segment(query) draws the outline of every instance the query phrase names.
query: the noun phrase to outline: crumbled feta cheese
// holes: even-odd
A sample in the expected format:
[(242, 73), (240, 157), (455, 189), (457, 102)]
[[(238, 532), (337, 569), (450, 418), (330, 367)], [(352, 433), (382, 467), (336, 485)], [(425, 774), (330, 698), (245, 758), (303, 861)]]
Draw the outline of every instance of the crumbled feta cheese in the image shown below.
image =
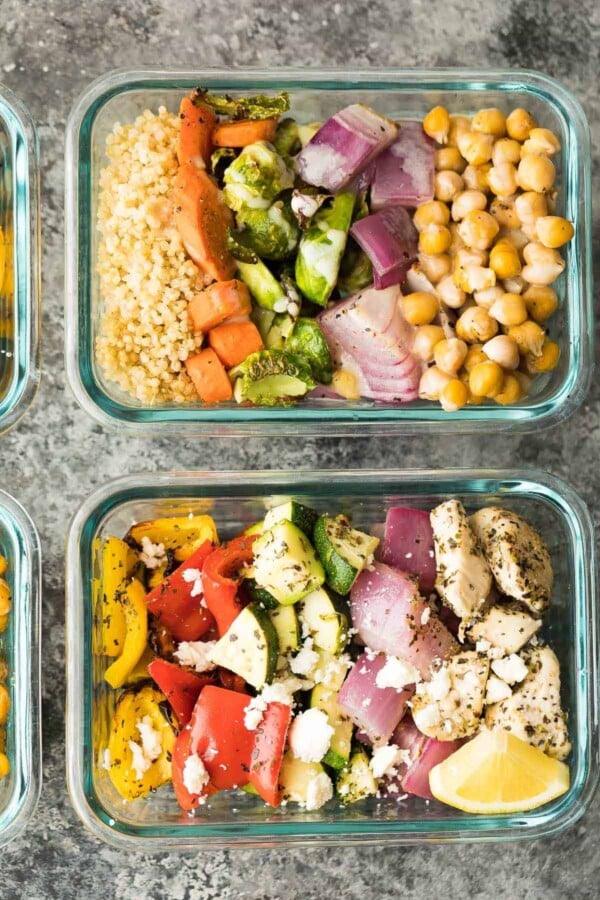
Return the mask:
[(421, 679), (419, 671), (411, 664), (403, 659), (388, 655), (384, 666), (377, 672), (376, 679), (376, 686), (381, 689), (388, 688), (394, 688), (399, 692), (407, 685), (418, 683)]
[(509, 698), (512, 694), (512, 689), (507, 683), (496, 676), (497, 675), (491, 674), (487, 682), (485, 701), (487, 705), (493, 704)]
[(392, 744), (377, 747), (374, 751), (369, 764), (374, 777), (378, 779), (385, 777), (393, 777), (397, 772), (397, 766), (403, 763), (410, 763), (410, 752)]
[(132, 767), (136, 774), (136, 779), (141, 780), (154, 761), (160, 756), (162, 749), (162, 739), (160, 734), (154, 727), (150, 716), (145, 716), (136, 722), (136, 727), (140, 735), (140, 743), (130, 740), (128, 744), (132, 754)]
[(272, 683), (263, 687), (260, 696), (266, 702), (280, 702), (292, 706), (294, 705), (294, 694), (301, 690), (305, 689), (306, 685), (301, 679), (292, 677), (286, 677)]
[(319, 654), (313, 650), (313, 639), (309, 637), (304, 641), (302, 648), (295, 657), (291, 657), (289, 664), (291, 671), (296, 675), (309, 677), (319, 662)]
[(209, 775), (201, 758), (196, 754), (192, 754), (186, 759), (183, 771), (183, 782), (184, 786), (189, 793), (193, 795), (201, 794), (209, 781)]
[(132, 767), (135, 773), (137, 780), (141, 780), (148, 769), (150, 768), (152, 761), (146, 758), (140, 745), (140, 744), (132, 740), (127, 743), (132, 754)]
[(413, 553), (412, 552), (408, 552), (405, 554), (405, 558), (407, 559), (411, 559), (413, 555)]
[(448, 695), (452, 687), (450, 675), (447, 667), (441, 666), (438, 670), (434, 672), (430, 681), (427, 686), (427, 690), (432, 699), (436, 701), (444, 700)]
[(111, 754), (108, 747), (102, 751), (100, 764), (101, 768), (107, 771), (111, 769)]
[(430, 607), (426, 607), (423, 611), (422, 615), (421, 616), (421, 625), (424, 626), (429, 622), (431, 614), (431, 609)]
[(333, 797), (333, 785), (331, 779), (324, 771), (316, 776), (308, 783), (305, 807), (307, 811), (314, 811), (321, 807)]
[(516, 654), (511, 654), (508, 656), (500, 659), (494, 660), (491, 664), (492, 671), (502, 680), (511, 685), (522, 681), (528, 675), (528, 669), (521, 657)]
[(420, 709), (416, 710), (413, 707), (413, 718), (416, 725), (419, 730), (436, 727), (441, 722), (441, 716), (438, 706), (434, 704), (430, 704)]
[(347, 672), (353, 665), (351, 658), (346, 653), (338, 657), (334, 657), (328, 661), (324, 667), (321, 660), (319, 665), (312, 673), (315, 683), (322, 684), (328, 687), (332, 690), (337, 690), (340, 684), (343, 680)]
[(372, 700), (373, 699), (369, 697), (364, 699), (363, 700), (361, 706), (366, 709), (367, 708), (371, 705)]
[(213, 670), (216, 666), (212, 661), (210, 657), (211, 653), (216, 645), (217, 641), (195, 641), (191, 642), (180, 642), (174, 654), (180, 664), (184, 666), (189, 666), (195, 669), (195, 671), (201, 673)]
[(319, 762), (328, 751), (334, 730), (329, 723), (327, 716), (323, 711), (316, 708), (311, 708), (295, 716), (290, 727), (288, 739), (290, 748), (294, 756), (304, 762)]
[(258, 695), (257, 697), (252, 698), (245, 708), (244, 713), (244, 724), (247, 730), (255, 731), (262, 720), (268, 704), (262, 696)]
[(196, 568), (190, 568), (183, 571), (182, 575), (183, 579), (186, 583), (192, 583), (193, 585), (191, 592), (191, 597), (202, 596), (203, 594), (203, 587), (201, 575), (201, 571)]
[(476, 642), (475, 649), (479, 653), (487, 654), (491, 648), (491, 643), (486, 640), (480, 640)]
[(166, 552), (163, 543), (153, 544), (147, 536), (143, 536), (141, 542), (142, 546), (142, 550), (140, 554), (140, 559), (147, 568), (153, 570), (160, 567), (166, 560)]

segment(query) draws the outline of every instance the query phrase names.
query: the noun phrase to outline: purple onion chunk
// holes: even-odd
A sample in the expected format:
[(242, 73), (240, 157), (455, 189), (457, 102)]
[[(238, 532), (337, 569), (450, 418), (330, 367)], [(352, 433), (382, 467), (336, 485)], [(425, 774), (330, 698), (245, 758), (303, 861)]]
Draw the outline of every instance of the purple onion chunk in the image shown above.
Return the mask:
[(390, 507), (387, 513), (384, 540), (380, 555), (382, 562), (418, 576), (421, 593), (428, 594), (433, 591), (436, 578), (436, 563), (432, 530), (429, 513), (423, 510), (403, 507)]
[(402, 283), (418, 255), (418, 234), (410, 216), (406, 210), (399, 206), (384, 209), (356, 221), (351, 227), (351, 235), (371, 260), (374, 274), (375, 288), (380, 289)]
[(433, 143), (424, 132), (421, 123), (416, 121), (409, 121), (402, 124), (397, 138), (377, 159), (371, 187), (371, 208), (376, 211), (390, 206), (415, 207), (434, 196), (434, 148)]
[(375, 654), (366, 651), (358, 659), (350, 671), (338, 695), (338, 705), (352, 719), (369, 742), (376, 745), (387, 744), (398, 723), (405, 714), (408, 702), (414, 693), (414, 686), (408, 686), (399, 691), (394, 688), (379, 688), (376, 683), (377, 675), (386, 663), (386, 653)]

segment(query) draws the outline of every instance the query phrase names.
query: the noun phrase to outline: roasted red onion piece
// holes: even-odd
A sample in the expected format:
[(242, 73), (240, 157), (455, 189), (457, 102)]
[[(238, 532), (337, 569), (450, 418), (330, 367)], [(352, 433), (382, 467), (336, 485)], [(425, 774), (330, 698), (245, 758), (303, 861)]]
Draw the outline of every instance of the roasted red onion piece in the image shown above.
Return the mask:
[(350, 671), (338, 695), (338, 704), (351, 718), (372, 744), (387, 744), (395, 728), (407, 710), (407, 704), (414, 692), (414, 685), (399, 691), (394, 688), (379, 688), (376, 683), (377, 674), (386, 663), (386, 654), (362, 653)]
[(356, 221), (351, 228), (351, 235), (371, 260), (376, 288), (381, 289), (394, 284), (401, 284), (418, 255), (418, 234), (410, 216), (406, 210), (398, 206), (384, 209)]
[(371, 187), (371, 208), (376, 211), (389, 206), (415, 207), (424, 201), (432, 199), (434, 194), (434, 146), (423, 130), (421, 123), (416, 121), (409, 121), (402, 124), (397, 138), (377, 159)]
[(421, 593), (428, 594), (433, 591), (436, 577), (436, 564), (432, 531), (429, 513), (423, 510), (404, 507), (390, 507), (387, 512), (384, 541), (380, 554), (382, 562), (418, 576)]

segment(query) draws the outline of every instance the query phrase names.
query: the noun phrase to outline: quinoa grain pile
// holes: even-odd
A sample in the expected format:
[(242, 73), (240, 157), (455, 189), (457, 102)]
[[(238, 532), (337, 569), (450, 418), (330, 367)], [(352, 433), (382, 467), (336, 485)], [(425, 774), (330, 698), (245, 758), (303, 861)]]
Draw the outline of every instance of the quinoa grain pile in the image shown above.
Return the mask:
[(198, 398), (182, 363), (201, 345), (201, 336), (193, 336), (188, 323), (187, 303), (204, 285), (204, 276), (187, 256), (173, 221), (171, 190), (177, 170), (176, 152), (178, 131), (178, 117), (161, 107), (156, 115), (148, 109), (131, 125), (116, 124), (107, 139), (106, 149), (109, 163), (101, 172), (98, 217), (100, 237), (97, 268), (100, 284), (100, 323), (96, 346), (97, 361), (105, 377), (142, 403), (181, 403)]

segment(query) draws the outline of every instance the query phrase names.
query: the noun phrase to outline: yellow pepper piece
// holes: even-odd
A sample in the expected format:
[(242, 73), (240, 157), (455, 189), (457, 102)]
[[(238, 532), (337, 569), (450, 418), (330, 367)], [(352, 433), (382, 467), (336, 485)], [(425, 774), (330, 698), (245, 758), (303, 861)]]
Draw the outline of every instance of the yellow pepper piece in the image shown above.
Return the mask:
[(101, 621), (96, 630), (95, 652), (113, 657), (119, 656), (122, 652), (126, 630), (124, 612), (119, 598), (132, 574), (137, 562), (136, 554), (127, 543), (110, 535), (101, 543), (99, 551), (100, 577), (95, 586), (99, 590), (98, 605), (98, 614)]
[(142, 583), (134, 579), (120, 595), (120, 603), (124, 613), (126, 630), (122, 653), (105, 672), (105, 680), (114, 688), (121, 687), (135, 668), (146, 648), (148, 633), (148, 615), (145, 603), (146, 592)]
[(136, 665), (127, 677), (126, 684), (129, 685), (137, 683), (141, 681), (146, 680), (150, 677), (148, 671), (148, 666), (156, 657), (156, 655), (149, 645), (147, 646)]
[(148, 538), (153, 544), (163, 544), (166, 551), (174, 551), (175, 559), (180, 562), (187, 560), (198, 547), (208, 540), (214, 544), (218, 543), (217, 531), (213, 518), (207, 515), (179, 516), (160, 518), (136, 524), (130, 529), (130, 537), (141, 547), (143, 537)]
[[(129, 801), (142, 797), (171, 780), (171, 761), (175, 740), (175, 732), (158, 704), (164, 703), (166, 699), (162, 693), (148, 684), (136, 691), (128, 691), (120, 698), (114, 713), (108, 745), (110, 762), (109, 776), (120, 796)], [(152, 762), (143, 774), (142, 778), (138, 778), (133, 762), (133, 753), (129, 742), (134, 742), (141, 746), (141, 736), (137, 725), (142, 719), (160, 735), (161, 751), (157, 759)]]

